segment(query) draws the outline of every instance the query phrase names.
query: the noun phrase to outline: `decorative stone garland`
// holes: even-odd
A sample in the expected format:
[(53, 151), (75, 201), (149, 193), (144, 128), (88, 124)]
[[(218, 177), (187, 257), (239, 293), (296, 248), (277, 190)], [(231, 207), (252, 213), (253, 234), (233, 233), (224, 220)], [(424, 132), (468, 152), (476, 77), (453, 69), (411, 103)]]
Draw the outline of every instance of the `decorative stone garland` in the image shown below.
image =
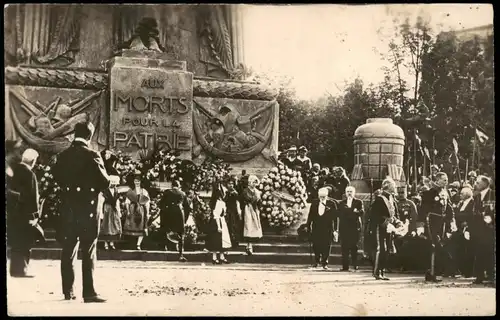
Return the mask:
[[(76, 89), (89, 90), (101, 90), (108, 87), (109, 79), (108, 73), (100, 70), (71, 69), (59, 68), (46, 68), (21, 66), (19, 67), (5, 67), (5, 82), (9, 85), (18, 85)], [(266, 86), (259, 84), (240, 82), (224, 81), (200, 79), (194, 79), (193, 84), (193, 95), (202, 97), (226, 98), (273, 101), (279, 92)]]

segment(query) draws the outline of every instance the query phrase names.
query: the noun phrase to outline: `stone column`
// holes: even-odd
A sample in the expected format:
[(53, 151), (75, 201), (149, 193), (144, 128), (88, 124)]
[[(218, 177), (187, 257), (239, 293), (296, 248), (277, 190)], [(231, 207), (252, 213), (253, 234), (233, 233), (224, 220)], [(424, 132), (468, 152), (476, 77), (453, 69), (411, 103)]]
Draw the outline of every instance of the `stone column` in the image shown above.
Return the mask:
[(231, 28), (232, 48), (233, 52), (233, 62), (235, 67), (242, 62), (244, 65), (244, 60), (243, 23), (243, 13), (242, 15), (243, 8), (241, 4), (235, 5), (229, 5), (228, 12), (228, 18), (229, 24)]
[(186, 71), (186, 61), (179, 61), (167, 60), (167, 54), (148, 51), (144, 52), (140, 51), (125, 50), (120, 57), (113, 58), (110, 67), (110, 120), (109, 145), (111, 149), (120, 150), (137, 159), (147, 151), (152, 152), (155, 148), (178, 151), (181, 159), (191, 159), (193, 122), (192, 117), (193, 89), (193, 74)]

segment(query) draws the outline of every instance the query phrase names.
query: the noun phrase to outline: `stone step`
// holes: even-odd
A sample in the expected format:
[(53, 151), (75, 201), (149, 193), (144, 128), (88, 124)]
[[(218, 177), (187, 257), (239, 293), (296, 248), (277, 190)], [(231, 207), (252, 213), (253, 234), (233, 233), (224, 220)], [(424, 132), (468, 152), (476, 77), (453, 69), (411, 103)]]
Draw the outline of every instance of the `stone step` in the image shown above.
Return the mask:
[[(283, 253), (261, 252), (255, 252), (251, 257), (240, 251), (234, 251), (229, 253), (228, 259), (233, 263), (248, 263), (271, 264), (300, 264), (307, 265), (312, 263), (312, 256), (308, 253)], [(134, 250), (123, 250), (109, 251), (98, 249), (97, 254), (98, 260), (119, 260), (154, 261), (177, 261), (178, 257), (178, 253), (173, 251), (156, 251), (144, 250), (140, 251)], [(61, 248), (33, 248), (31, 256), (32, 259), (55, 260), (61, 259)], [(191, 262), (211, 263), (211, 253), (204, 251), (187, 251), (184, 256)], [(329, 261), (329, 265), (341, 265), (341, 256), (338, 254), (331, 254)], [(361, 266), (369, 266), (369, 262), (363, 258), (359, 253), (359, 261)], [(81, 259), (81, 253), (79, 249), (78, 255), (78, 259)], [(7, 254), (10, 258), (10, 249)]]
[[(289, 234), (277, 234), (269, 232), (264, 232), (263, 237), (260, 242), (271, 243), (303, 243), (303, 241), (299, 239), (297, 235)], [(46, 229), (45, 231), (44, 229), (46, 239), (50, 240), (51, 239), (55, 239), (55, 230), (51, 229)], [(200, 239), (201, 239), (205, 236), (201, 234)]]
[[(312, 249), (308, 243), (266, 243), (260, 242), (253, 245), (254, 252), (271, 253), (309, 253)], [(135, 241), (119, 240), (114, 242), (116, 249), (120, 250), (135, 249)], [(55, 248), (61, 248), (61, 245), (55, 239), (49, 239), (44, 243), (40, 243), (36, 244), (35, 248), (46, 248), (50, 249)], [(160, 245), (143, 240), (142, 249), (155, 251), (162, 249)], [(198, 242), (185, 249), (188, 251), (202, 251), (206, 248), (204, 242)], [(341, 254), (340, 244), (336, 243), (331, 246), (331, 253)], [(232, 248), (228, 250), (231, 252), (245, 251), (245, 244), (240, 244), (238, 248)], [(104, 250), (104, 240), (98, 240), (98, 248)]]

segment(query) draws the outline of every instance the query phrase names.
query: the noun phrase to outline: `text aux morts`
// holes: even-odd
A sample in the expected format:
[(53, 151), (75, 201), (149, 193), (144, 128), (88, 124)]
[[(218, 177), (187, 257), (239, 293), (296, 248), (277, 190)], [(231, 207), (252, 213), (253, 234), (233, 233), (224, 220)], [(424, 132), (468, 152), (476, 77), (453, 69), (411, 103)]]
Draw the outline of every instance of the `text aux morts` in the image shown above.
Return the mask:
[(176, 121), (171, 119), (176, 119), (191, 112), (189, 98), (178, 97), (143, 96), (141, 95), (134, 96), (116, 93), (115, 96), (114, 111), (118, 111), (123, 108), (127, 111), (120, 121), (121, 126), (126, 127), (141, 127), (145, 129), (144, 131), (136, 130), (126, 132), (122, 131), (114, 131), (112, 137), (112, 144), (114, 148), (119, 143), (126, 147), (135, 146), (139, 148), (149, 148), (153, 146), (150, 142), (154, 142), (157, 146), (164, 145), (173, 150), (190, 150), (189, 143), (191, 136), (181, 134)]

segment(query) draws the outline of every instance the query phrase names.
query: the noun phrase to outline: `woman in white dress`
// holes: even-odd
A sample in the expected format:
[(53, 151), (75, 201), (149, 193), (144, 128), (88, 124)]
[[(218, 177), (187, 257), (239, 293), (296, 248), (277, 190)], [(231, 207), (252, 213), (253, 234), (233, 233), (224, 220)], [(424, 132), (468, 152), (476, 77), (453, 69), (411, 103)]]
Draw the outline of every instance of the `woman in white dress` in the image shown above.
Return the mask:
[(243, 191), (242, 197), (243, 219), (243, 237), (247, 243), (246, 253), (249, 255), (253, 255), (253, 247), (252, 243), (258, 241), (263, 236), (260, 218), (260, 212), (259, 208), (261, 201), (261, 192), (255, 187), (258, 185), (259, 181), (257, 177), (251, 174), (248, 179), (248, 186)]
[(228, 249), (232, 247), (232, 244), (226, 220), (227, 209), (225, 201), (227, 193), (227, 189), (220, 183), (216, 183), (213, 188), (210, 202), (210, 206), (212, 210), (212, 218), (210, 224), (210, 230), (207, 238), (206, 249), (212, 252), (212, 264), (229, 263), (224, 254)]

